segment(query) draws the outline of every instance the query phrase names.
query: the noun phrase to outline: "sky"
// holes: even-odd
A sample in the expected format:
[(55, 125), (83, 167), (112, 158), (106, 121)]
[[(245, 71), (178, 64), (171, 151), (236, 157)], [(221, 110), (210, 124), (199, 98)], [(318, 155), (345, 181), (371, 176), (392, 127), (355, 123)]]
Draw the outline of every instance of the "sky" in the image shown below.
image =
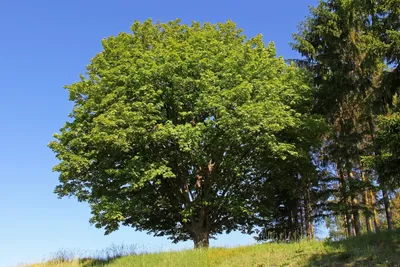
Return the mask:
[[(298, 23), (308, 14), (308, 6), (316, 4), (317, 0), (295, 0), (267, 1), (263, 0), (231, 1), (204, 0), (200, 1), (158, 1), (152, 0), (140, 1), (116, 0), (112, 1), (94, 0), (73, 0), (65, 1), (43, 0), (0, 0), (0, 90), (1, 96), (0, 115), (0, 267), (15, 266), (20, 263), (32, 263), (46, 258), (60, 249), (98, 250), (114, 244), (132, 244), (148, 251), (155, 251), (188, 248), (192, 247), (191, 241), (175, 245), (165, 238), (157, 238), (125, 227), (105, 237), (102, 229), (97, 229), (89, 224), (90, 210), (87, 204), (78, 202), (73, 198), (59, 200), (53, 191), (58, 182), (58, 175), (51, 170), (57, 161), (47, 145), (52, 139), (52, 134), (60, 130), (72, 108), (63, 86), (78, 81), (79, 74), (85, 72), (85, 67), (91, 58), (101, 51), (101, 38), (128, 31), (134, 20), (144, 21), (149, 18), (164, 22), (178, 18), (184, 23), (195, 21), (216, 23), (232, 19), (249, 38), (261, 32), (265, 42), (274, 41), (279, 55), (288, 58), (300, 57), (290, 48), (289, 43)], [(231, 246), (248, 244), (254, 242), (252, 237), (234, 233), (220, 236), (210, 244), (214, 246)]]

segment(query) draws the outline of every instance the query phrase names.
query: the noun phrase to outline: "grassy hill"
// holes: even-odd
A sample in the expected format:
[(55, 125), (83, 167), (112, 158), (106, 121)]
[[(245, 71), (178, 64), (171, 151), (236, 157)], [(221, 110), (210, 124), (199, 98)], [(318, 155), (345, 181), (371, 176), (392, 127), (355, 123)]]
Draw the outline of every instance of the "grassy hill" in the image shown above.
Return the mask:
[(107, 267), (144, 266), (177, 267), (176, 266), (200, 267), (211, 266), (244, 266), (248, 267), (252, 266), (256, 267), (277, 266), (398, 266), (400, 263), (400, 230), (389, 232), (387, 231), (376, 234), (370, 234), (338, 242), (319, 242), (319, 241), (291, 243), (290, 244), (282, 243), (278, 244), (274, 243), (232, 248), (214, 248), (206, 250), (190, 250), (178, 252), (169, 252), (153, 254), (132, 255), (128, 256), (118, 257), (108, 260), (81, 259), (68, 262), (56, 261), (46, 263), (31, 265), (29, 267), (81, 267), (103, 266)]

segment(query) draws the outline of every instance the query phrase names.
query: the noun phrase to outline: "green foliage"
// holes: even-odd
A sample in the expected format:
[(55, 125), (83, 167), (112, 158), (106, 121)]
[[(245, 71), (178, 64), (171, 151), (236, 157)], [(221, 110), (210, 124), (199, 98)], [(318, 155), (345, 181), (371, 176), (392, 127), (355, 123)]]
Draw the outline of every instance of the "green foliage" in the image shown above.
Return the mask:
[[(265, 45), (261, 36), (246, 38), (233, 22), (213, 24), (194, 22), (190, 25), (181, 24), (179, 20), (155, 24), (150, 20), (134, 23), (130, 32), (102, 40), (103, 50), (92, 59), (80, 81), (66, 87), (74, 104), (69, 120), (49, 145), (60, 161), (53, 169), (60, 174), (60, 182), (55, 191), (59, 197), (72, 196), (90, 204), (93, 216), (90, 221), (107, 234), (124, 225), (160, 236), (168, 235), (174, 242), (191, 239), (198, 246), (208, 246), (209, 239), (220, 233), (236, 230), (251, 234), (257, 228), (259, 240), (314, 238), (313, 222), (329, 217), (327, 221), (336, 237), (361, 233), (364, 228), (372, 232), (372, 220), (377, 230), (379, 211), (384, 203), (389, 230), (390, 226), (389, 194), (399, 186), (400, 126), (398, 99), (400, 91), (400, 11), (397, 0), (370, 1), (354, 0), (326, 0), (320, 2), (300, 26), (292, 46), (306, 58), (287, 64), (276, 52), (273, 43)], [(378, 189), (382, 190), (382, 201), (376, 198)], [(365, 224), (361, 223), (360, 214), (365, 216)]]
[(377, 136), (376, 144), (380, 151), (378, 155), (372, 158), (372, 163), (376, 170), (382, 175), (388, 178), (388, 182), (392, 189), (396, 189), (400, 184), (400, 117), (400, 113), (394, 113), (384, 116), (380, 116), (378, 120), (378, 124), (379, 130)]
[(319, 111), (327, 115), (331, 118), (337, 116), (339, 108), (344, 102), (353, 101), (360, 101), (371, 88), (375, 86), (379, 77), (375, 77), (376, 73), (382, 70), (382, 60), (387, 46), (382, 40), (371, 24), (380, 16), (376, 9), (376, 3), (354, 0), (329, 0), (320, 2), (316, 8), (311, 8), (311, 15), (299, 27), (299, 33), (295, 34), (293, 48), (299, 51), (309, 63), (315, 78), (315, 83), (318, 89), (317, 94), (317, 104)]
[[(399, 44), (398, 33), (400, 29), (400, 13), (398, 1), (325, 0), (319, 2), (318, 6), (311, 9), (311, 13), (299, 28), (299, 32), (294, 35), (293, 47), (305, 57), (303, 64), (312, 72), (316, 88), (315, 101), (316, 112), (325, 116), (331, 127), (331, 133), (327, 136), (319, 153), (325, 166), (324, 171), (328, 173), (324, 190), (330, 197), (325, 199), (327, 209), (331, 211), (331, 216), (343, 215), (346, 219), (346, 225), (349, 236), (353, 227), (358, 235), (360, 228), (359, 212), (362, 211), (369, 222), (375, 211), (375, 202), (375, 189), (376, 184), (381, 189), (388, 219), (390, 214), (387, 186), (396, 184), (396, 170), (390, 170), (390, 162), (383, 159), (389, 157), (396, 162), (389, 146), (395, 147), (396, 138), (391, 142), (385, 138), (385, 118), (392, 108), (400, 87), (399, 56), (398, 52)], [(329, 178), (336, 177), (336, 181)]]
[(250, 231), (254, 225), (258, 206), (253, 205), (263, 181), (270, 177), (282, 179), (272, 174), (275, 166), (307, 161), (310, 146), (317, 143), (324, 124), (316, 117), (310, 116), (312, 96), (309, 73), (276, 56), (274, 44), (265, 46), (260, 36), (247, 39), (233, 22), (214, 24), (193, 22), (191, 26), (175, 21), (153, 24), (150, 19), (142, 23), (136, 21), (132, 26), (132, 33), (124, 33), (102, 40), (103, 50), (92, 59), (80, 81), (66, 87), (74, 106), (71, 117), (49, 145), (61, 162), (53, 170), (60, 173), (60, 183), (55, 192), (61, 197), (73, 196), (91, 205), (93, 215), (91, 222), (109, 233), (116, 230), (122, 224), (153, 233), (157, 236), (168, 235), (176, 242), (182, 240), (197, 240), (202, 232), (207, 238), (223, 231), (239, 230)]

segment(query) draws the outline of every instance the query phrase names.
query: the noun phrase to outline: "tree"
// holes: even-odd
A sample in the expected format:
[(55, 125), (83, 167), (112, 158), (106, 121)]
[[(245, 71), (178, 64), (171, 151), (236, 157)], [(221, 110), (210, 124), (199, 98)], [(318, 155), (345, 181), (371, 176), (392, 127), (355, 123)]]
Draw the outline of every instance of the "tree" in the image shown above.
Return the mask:
[[(305, 56), (307, 64), (314, 74), (317, 89), (316, 100), (319, 113), (324, 114), (332, 127), (332, 135), (325, 140), (329, 150), (328, 154), (331, 164), (336, 166), (339, 183), (340, 198), (349, 235), (353, 232), (359, 235), (360, 229), (359, 209), (365, 211), (367, 229), (371, 230), (371, 214), (375, 214), (375, 210), (371, 211), (371, 204), (375, 201), (370, 198), (372, 185), (377, 180), (382, 191), (386, 210), (389, 219), (390, 211), (388, 199), (387, 177), (378, 174), (372, 170), (366, 170), (362, 163), (362, 159), (379, 153), (374, 143), (376, 132), (376, 124), (375, 115), (385, 112), (385, 105), (380, 101), (385, 92), (384, 84), (386, 64), (389, 58), (388, 45), (385, 20), (392, 15), (395, 8), (394, 1), (327, 0), (319, 3), (318, 7), (311, 9), (311, 15), (300, 25), (299, 33), (294, 36), (295, 40), (293, 47)], [(360, 199), (364, 202), (362, 206)]]
[(317, 7), (311, 9), (311, 15), (301, 24), (293, 46), (307, 59), (302, 63), (313, 72), (317, 89), (316, 102), (319, 107), (318, 112), (325, 115), (332, 125), (332, 136), (327, 138), (326, 142), (331, 150), (327, 153), (332, 165), (336, 165), (341, 194), (339, 198), (346, 210), (352, 210), (352, 214), (344, 213), (349, 236), (352, 231), (360, 232), (358, 210), (363, 210), (367, 230), (372, 231), (372, 217), (377, 231), (378, 226), (375, 205), (375, 194), (374, 185), (377, 184), (382, 192), (382, 196), (388, 229), (392, 229), (392, 220), (389, 196), (398, 184), (398, 178), (391, 162), (396, 157), (392, 150), (397, 146), (396, 139), (389, 139), (388, 122), (395, 128), (396, 115), (393, 111), (395, 101), (399, 94), (400, 82), (399, 60), (400, 56), (400, 12), (398, 0), (375, 0), (371, 1), (353, 0), (324, 0)]
[[(261, 230), (257, 238), (259, 240), (273, 240), (277, 241), (288, 240), (298, 240), (302, 238), (312, 239), (315, 237), (314, 228), (314, 223), (318, 210), (317, 203), (319, 200), (317, 188), (320, 177), (320, 173), (317, 169), (314, 148), (318, 148), (321, 144), (321, 138), (326, 131), (326, 125), (324, 124), (315, 117), (314, 122), (305, 124), (302, 129), (303, 133), (293, 132), (290, 136), (298, 136), (302, 139), (293, 142), (296, 146), (298, 151), (296, 157), (290, 156), (284, 160), (279, 159), (273, 163), (273, 170), (267, 174), (263, 183), (259, 188), (258, 199), (254, 203), (259, 211)], [(311, 108), (312, 105), (305, 105)]]
[(102, 40), (103, 50), (92, 59), (80, 81), (66, 87), (74, 106), (71, 117), (49, 145), (61, 162), (53, 168), (60, 173), (60, 182), (55, 191), (60, 197), (71, 196), (90, 204), (93, 216), (90, 221), (107, 234), (118, 229), (121, 224), (161, 236), (167, 235), (175, 242), (182, 240), (193, 240), (196, 247), (208, 247), (210, 238), (220, 233), (235, 230), (250, 232), (257, 221), (258, 211), (253, 203), (267, 174), (274, 170), (273, 164), (279, 160), (289, 165), (289, 158), (301, 157), (296, 146), (307, 125), (318, 125), (319, 120), (308, 115), (305, 105), (311, 101), (310, 79), (306, 72), (276, 56), (274, 45), (265, 46), (260, 35), (250, 39), (246, 38), (233, 22), (210, 24), (193, 23), (189, 26), (176, 21), (153, 24), (150, 19), (142, 23), (134, 22), (131, 33), (124, 33)]

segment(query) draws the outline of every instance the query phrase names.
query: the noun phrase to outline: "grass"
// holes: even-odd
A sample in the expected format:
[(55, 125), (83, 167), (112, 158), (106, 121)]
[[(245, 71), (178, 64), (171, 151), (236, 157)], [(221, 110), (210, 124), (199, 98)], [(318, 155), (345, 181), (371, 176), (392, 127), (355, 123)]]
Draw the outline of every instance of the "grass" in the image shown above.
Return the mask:
[(181, 266), (186, 267), (227, 266), (252, 266), (256, 267), (279, 266), (398, 266), (400, 263), (400, 230), (395, 231), (386, 231), (375, 234), (370, 234), (361, 236), (338, 242), (306, 241), (294, 243), (274, 243), (262, 244), (232, 248), (213, 248), (206, 250), (189, 250), (177, 252), (167, 252), (151, 254), (144, 254), (124, 256), (113, 253), (114, 256), (105, 260), (86, 259), (63, 261), (63, 259), (40, 264), (31, 265), (28, 267), (92, 267), (96, 266), (107, 267), (140, 267), (149, 266), (172, 267)]

